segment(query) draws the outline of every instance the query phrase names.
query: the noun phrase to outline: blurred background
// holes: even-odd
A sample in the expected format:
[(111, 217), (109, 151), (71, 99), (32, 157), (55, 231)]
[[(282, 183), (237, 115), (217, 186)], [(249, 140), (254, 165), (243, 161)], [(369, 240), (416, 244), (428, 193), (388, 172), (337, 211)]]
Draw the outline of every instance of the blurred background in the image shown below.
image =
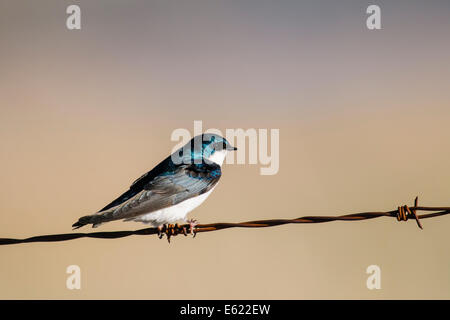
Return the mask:
[[(19, 238), (44, 234), (71, 232), (71, 224), (81, 216), (97, 211), (127, 189), (133, 181), (168, 155), (175, 144), (169, 137), (175, 128), (193, 129), (193, 120), (203, 120), (203, 128), (272, 128), (280, 130), (280, 171), (274, 176), (261, 176), (258, 165), (225, 165), (220, 184), (204, 204), (189, 215), (202, 223), (242, 221), (271, 218), (293, 218), (308, 215), (334, 215), (373, 210), (392, 210), (419, 197), (420, 204), (430, 206), (450, 206), (450, 125), (449, 1), (317, 1), (263, 0), (41, 1), (7, 0), (0, 2), (0, 237)], [(450, 299), (449, 217), (423, 220), (424, 230), (420, 231), (412, 220), (406, 223), (386, 218), (360, 222), (336, 222), (312, 225), (291, 225), (255, 230), (232, 229), (199, 235), (195, 238), (175, 237), (170, 245), (154, 236), (134, 236), (116, 240), (82, 239), (58, 243), (34, 243), (0, 247), (0, 299), (11, 299)], [(73, 3), (81, 7), (81, 30), (66, 29), (66, 8)], [(66, 289), (66, 267), (75, 264), (81, 267), (81, 290)], [(366, 268), (373, 264), (381, 267), (381, 290), (366, 289)], [(366, 8), (371, 4), (380, 5), (382, 30), (368, 30)], [(95, 231), (130, 230), (146, 227), (142, 224), (118, 221), (103, 225)]]

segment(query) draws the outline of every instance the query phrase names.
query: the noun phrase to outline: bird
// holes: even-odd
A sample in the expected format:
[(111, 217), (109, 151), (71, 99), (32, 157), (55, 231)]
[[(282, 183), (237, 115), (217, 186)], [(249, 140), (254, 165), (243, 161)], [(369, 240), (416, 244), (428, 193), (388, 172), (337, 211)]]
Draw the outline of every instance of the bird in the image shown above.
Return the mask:
[(232, 146), (226, 139), (218, 134), (204, 133), (193, 138), (186, 144), (178, 149), (152, 169), (133, 182), (128, 190), (97, 212), (93, 214), (80, 217), (72, 226), (74, 230), (90, 224), (95, 228), (106, 222), (117, 220), (142, 222), (158, 228), (160, 233), (166, 225), (182, 220), (189, 223), (191, 232), (197, 224), (196, 220), (187, 218), (187, 214), (203, 203), (216, 187), (222, 174), (221, 167), (228, 151), (234, 151), (238, 149)]

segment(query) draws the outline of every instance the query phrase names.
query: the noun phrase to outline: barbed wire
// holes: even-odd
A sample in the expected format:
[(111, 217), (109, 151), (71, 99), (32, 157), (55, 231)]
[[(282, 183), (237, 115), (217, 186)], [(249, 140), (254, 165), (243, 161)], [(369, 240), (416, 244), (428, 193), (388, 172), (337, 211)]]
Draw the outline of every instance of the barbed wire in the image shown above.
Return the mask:
[[(410, 207), (406, 205), (400, 206), (395, 210), (384, 212), (365, 212), (349, 214), (337, 216), (306, 216), (293, 219), (279, 219), (259, 220), (236, 223), (222, 223), (200, 224), (193, 227), (189, 224), (179, 225), (166, 225), (161, 228), (148, 228), (130, 231), (93, 232), (89, 233), (76, 233), (45, 235), (37, 236), (23, 239), (5, 238), (0, 238), (0, 245), (5, 245), (36, 242), (55, 242), (71, 240), (81, 238), (90, 238), (113, 239), (127, 237), (133, 235), (148, 235), (157, 234), (161, 239), (165, 234), (169, 242), (172, 237), (181, 234), (187, 235), (191, 234), (195, 237), (197, 233), (216, 231), (231, 228), (261, 228), (278, 226), (288, 224), (313, 223), (322, 223), (334, 221), (358, 221), (384, 217), (397, 218), (397, 221), (407, 221), (412, 218), (415, 220), (419, 228), (423, 229), (420, 219), (432, 218), (450, 214), (450, 207), (432, 207), (418, 206), (418, 198), (416, 197), (414, 202), (414, 206)], [(418, 215), (416, 211), (425, 211), (430, 213)]]

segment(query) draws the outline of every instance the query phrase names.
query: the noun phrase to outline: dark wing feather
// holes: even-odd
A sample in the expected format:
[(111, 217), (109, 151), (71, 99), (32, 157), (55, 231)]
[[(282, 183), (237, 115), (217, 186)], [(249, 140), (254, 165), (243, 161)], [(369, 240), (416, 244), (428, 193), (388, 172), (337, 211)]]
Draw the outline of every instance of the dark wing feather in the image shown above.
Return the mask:
[(122, 201), (117, 204), (110, 207), (107, 206), (105, 210), (115, 206), (113, 215), (117, 218), (122, 217), (130, 218), (145, 213), (154, 211), (174, 205), (188, 199), (202, 194), (212, 189), (217, 183), (221, 176), (221, 171), (220, 166), (214, 163), (210, 164), (203, 163), (201, 164), (186, 164), (175, 167), (173, 171), (165, 171), (150, 180), (148, 173), (137, 180), (138, 183), (147, 182), (143, 187), (135, 188), (136, 182), (130, 187), (130, 190), (125, 193), (115, 201)]
[(216, 185), (220, 178), (221, 174), (220, 166), (216, 164), (194, 164), (190, 165), (179, 165), (176, 170), (170, 173), (166, 172), (156, 177), (145, 186), (143, 190), (128, 200), (113, 208), (112, 211), (107, 212), (105, 217), (109, 220), (123, 219), (130, 220), (138, 216), (152, 212), (175, 205), (185, 200), (202, 194), (210, 190)]
[(121, 195), (116, 199), (110, 203), (100, 210), (98, 212), (104, 211), (111, 208), (119, 205), (125, 202), (130, 199), (143, 190), (146, 185), (156, 177), (161, 174), (169, 170), (173, 170), (174, 166), (170, 156), (169, 156), (150, 171), (144, 174), (139, 178), (133, 182), (128, 191), (127, 191)]
[(149, 212), (175, 205), (190, 198), (198, 196), (211, 190), (217, 183), (221, 176), (221, 170), (219, 165), (215, 164), (191, 164), (189, 165), (182, 165), (172, 174), (160, 175), (147, 184), (143, 189), (151, 192), (149, 203), (151, 207), (147, 207), (145, 211)]

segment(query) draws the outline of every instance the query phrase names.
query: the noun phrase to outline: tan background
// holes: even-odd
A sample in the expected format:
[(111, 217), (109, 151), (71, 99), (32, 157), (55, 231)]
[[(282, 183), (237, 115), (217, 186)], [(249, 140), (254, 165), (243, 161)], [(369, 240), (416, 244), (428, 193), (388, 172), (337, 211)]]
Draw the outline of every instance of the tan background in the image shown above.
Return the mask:
[[(79, 216), (96, 211), (125, 190), (132, 181), (168, 155), (175, 143), (170, 141), (170, 133), (177, 128), (193, 129), (193, 120), (202, 120), (205, 128), (280, 128), (280, 172), (274, 176), (261, 176), (256, 165), (226, 165), (221, 183), (211, 197), (191, 215), (203, 223), (312, 215), (331, 215), (370, 210), (390, 210), (419, 196), (423, 205), (449, 205), (450, 177), (450, 116), (449, 1), (377, 1), (382, 9), (382, 31), (368, 31), (365, 26), (366, 1), (126, 1), (77, 1), (82, 10), (82, 31), (70, 31), (65, 28), (65, 7), (74, 2), (54, 1), (2, 1), (0, 5), (0, 212), (0, 237), (20, 237), (44, 234), (71, 232), (71, 225)], [(253, 230), (234, 229), (199, 235), (196, 239), (176, 237), (170, 245), (153, 237), (132, 237), (116, 240), (82, 239), (59, 243), (36, 243), (0, 247), (0, 299), (26, 298), (97, 299), (237, 298), (299, 299), (308, 298), (396, 298), (450, 298), (450, 274), (449, 237), (450, 217), (423, 220), (424, 230), (420, 231), (413, 222), (401, 223), (384, 218), (373, 221), (290, 226)], [(81, 266), (82, 290), (66, 290), (66, 266), (73, 264)], [(366, 268), (375, 263), (382, 269), (382, 290), (366, 289)], [(114, 222), (97, 229), (102, 231), (143, 228), (142, 224)]]

